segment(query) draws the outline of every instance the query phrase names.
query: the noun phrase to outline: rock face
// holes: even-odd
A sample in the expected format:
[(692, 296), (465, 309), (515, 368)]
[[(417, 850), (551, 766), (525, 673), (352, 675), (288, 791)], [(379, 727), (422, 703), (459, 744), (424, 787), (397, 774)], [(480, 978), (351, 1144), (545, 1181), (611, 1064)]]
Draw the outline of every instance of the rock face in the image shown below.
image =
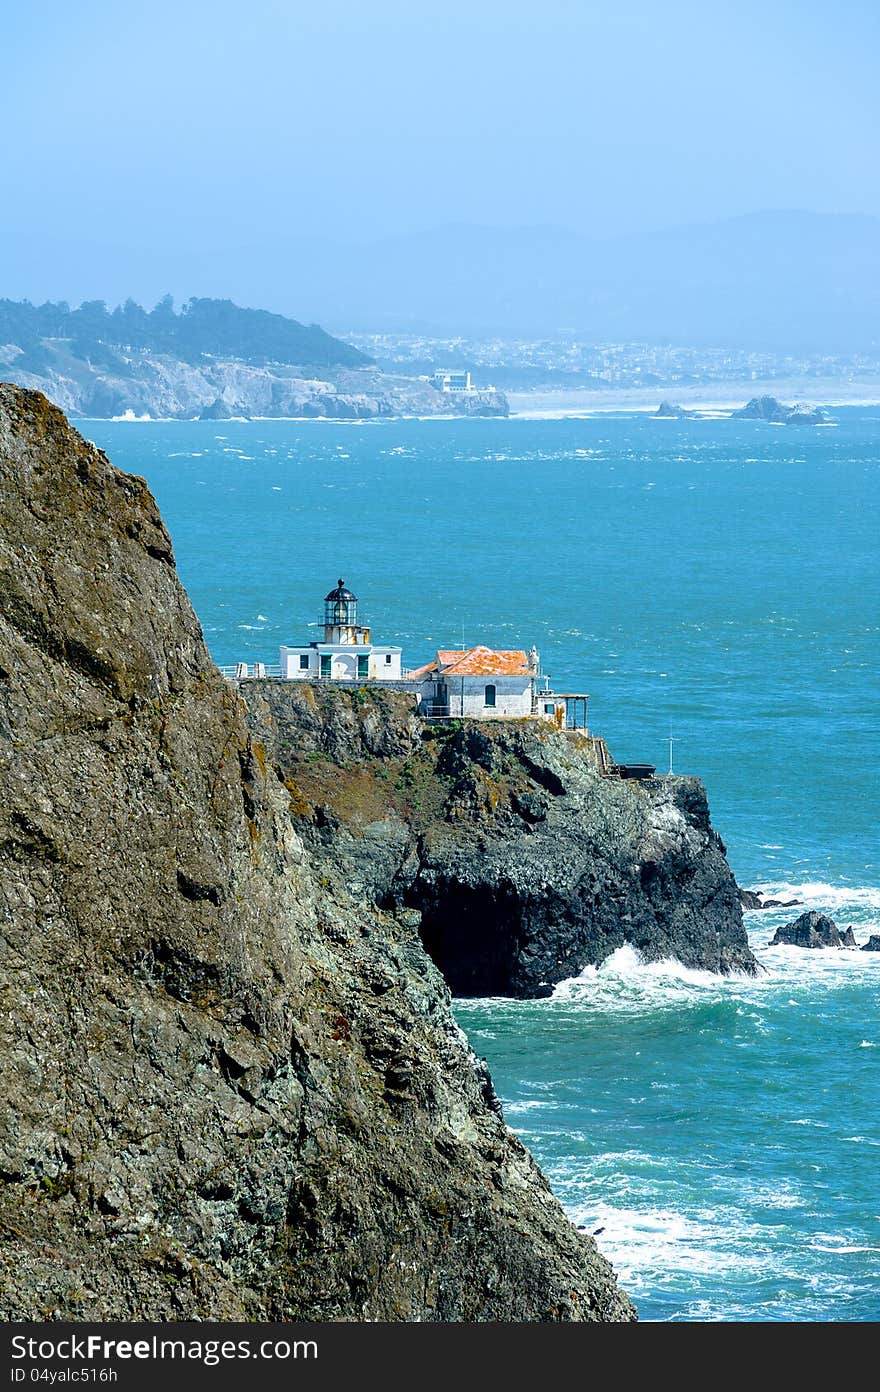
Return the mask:
[(769, 946), (788, 945), (811, 949), (856, 946), (852, 928), (848, 928), (842, 937), (835, 922), (829, 917), (816, 911), (807, 911), (791, 923), (779, 926)]
[(679, 405), (664, 399), (655, 413), (655, 417), (660, 418), (686, 419), (692, 417), (694, 413)]
[(601, 777), (592, 740), (531, 721), (465, 722), (426, 727), (415, 717), (413, 698), (401, 692), (248, 681), (242, 684), (254, 734), (277, 764), (288, 788), (295, 827), (334, 884), (392, 912), (415, 911), (422, 939), (456, 995), (548, 995), (554, 984), (630, 943), (651, 961), (671, 956), (692, 967), (716, 971), (757, 970), (743, 926), (739, 894), (720, 839), (711, 826), (703, 784), (689, 777), (621, 781)]
[(6, 1319), (627, 1320), (635, 1314), (594, 1245), (568, 1222), (531, 1157), (503, 1124), (486, 1067), (475, 1058), (450, 1014), (448, 992), (405, 914), (384, 913), (316, 865), (291, 824), (289, 799), (263, 746), (249, 734), (243, 704), (210, 663), (197, 621), (176, 576), (171, 543), (144, 481), (119, 473), (40, 395), (2, 386), (0, 393), (0, 921), (4, 941), (0, 1162), (0, 1315)]
[(735, 410), (731, 414), (732, 418), (761, 420), (776, 423), (791, 423), (824, 424), (829, 420), (827, 414), (821, 407), (811, 407), (802, 403), (797, 403), (792, 406), (786, 406), (770, 395), (752, 399), (744, 406)]
[(73, 417), (107, 418), (129, 414), (138, 417), (222, 420), (234, 417), (288, 417), (362, 419), (395, 416), (449, 415), (509, 415), (509, 406), (503, 392), (444, 393), (420, 379), (386, 374), (375, 368), (334, 368), (319, 379), (301, 366), (279, 363), (263, 366), (233, 360), (209, 359), (195, 365), (161, 353), (131, 353), (124, 372), (71, 358), (57, 346), (46, 349), (46, 361), (38, 371), (18, 366), (14, 355), (0, 346), (1, 373), (26, 387), (39, 390)]
[(862, 946), (861, 950), (868, 952), (880, 952), (880, 935), (872, 934), (866, 943)]

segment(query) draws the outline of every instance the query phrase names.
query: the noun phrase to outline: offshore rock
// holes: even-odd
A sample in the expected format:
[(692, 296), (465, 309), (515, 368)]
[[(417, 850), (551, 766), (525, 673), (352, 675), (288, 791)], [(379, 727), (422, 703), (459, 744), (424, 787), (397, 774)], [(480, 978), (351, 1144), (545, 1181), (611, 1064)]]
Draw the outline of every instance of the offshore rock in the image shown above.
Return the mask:
[(746, 405), (733, 411), (731, 417), (737, 419), (751, 419), (784, 424), (792, 423), (825, 424), (829, 417), (822, 407), (812, 407), (803, 403), (787, 406), (774, 397), (767, 395), (751, 399)]
[(880, 952), (880, 935), (876, 934), (872, 934), (866, 943), (862, 946), (861, 950), (868, 952)]
[[(198, 623), (176, 576), (171, 542), (144, 481), (120, 473), (40, 395), (2, 386), (0, 396), (0, 917), (4, 1011), (0, 1081), (0, 1316), (7, 1320), (628, 1320), (635, 1312), (593, 1243), (570, 1225), (531, 1157), (503, 1124), (488, 1074), (453, 1021), (446, 985), (422, 948), (412, 914), (391, 915), (352, 895), (310, 856), (290, 822), (290, 799), (263, 747), (249, 734), (243, 704), (208, 659)], [(371, 749), (407, 736), (360, 724)]]
[(415, 715), (414, 697), (399, 691), (251, 681), (242, 684), (254, 735), (265, 745), (288, 789), (293, 824), (334, 883), (344, 885), (367, 905), (419, 911), (422, 940), (456, 995), (546, 996), (556, 983), (602, 961), (623, 944), (632, 944), (648, 961), (672, 957), (691, 967), (718, 972), (758, 970), (744, 931), (739, 891), (710, 818), (704, 787), (696, 777), (667, 777), (642, 781), (601, 778), (592, 739), (526, 719), (425, 726)]
[(781, 907), (785, 908), (797, 906), (802, 902), (796, 899), (784, 900), (763, 897), (763, 892), (740, 888), (740, 900), (744, 909), (749, 910), (760, 910)]
[(760, 892), (742, 888), (740, 888), (739, 892), (741, 904), (744, 910), (752, 911), (762, 909), (764, 905)]
[(810, 949), (831, 948), (838, 948), (846, 946), (856, 946), (851, 927), (842, 938), (834, 919), (813, 910), (804, 913), (791, 923), (779, 926), (769, 946), (788, 945)]

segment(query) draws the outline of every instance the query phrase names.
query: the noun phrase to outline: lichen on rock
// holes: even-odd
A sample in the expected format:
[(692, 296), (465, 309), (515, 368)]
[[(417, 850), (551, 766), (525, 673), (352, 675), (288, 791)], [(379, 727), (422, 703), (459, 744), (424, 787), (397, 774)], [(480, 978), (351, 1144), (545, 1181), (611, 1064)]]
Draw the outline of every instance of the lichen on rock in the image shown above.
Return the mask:
[[(352, 892), (297, 831), (297, 809), (314, 803), (304, 790), (298, 804), (249, 724), (243, 702), (209, 661), (197, 620), (177, 579), (168, 535), (144, 481), (121, 474), (39, 394), (0, 386), (0, 906), (3, 989), (0, 1162), (0, 1316), (9, 1319), (629, 1320), (635, 1313), (592, 1241), (571, 1226), (531, 1157), (500, 1119), (490, 1079), (452, 1018), (448, 988), (418, 939), (418, 913)], [(408, 715), (398, 725), (360, 720), (356, 737), (378, 752), (409, 748), (415, 784), (395, 795), (418, 796), (418, 748)], [(289, 736), (320, 755), (323, 733), (302, 723)]]

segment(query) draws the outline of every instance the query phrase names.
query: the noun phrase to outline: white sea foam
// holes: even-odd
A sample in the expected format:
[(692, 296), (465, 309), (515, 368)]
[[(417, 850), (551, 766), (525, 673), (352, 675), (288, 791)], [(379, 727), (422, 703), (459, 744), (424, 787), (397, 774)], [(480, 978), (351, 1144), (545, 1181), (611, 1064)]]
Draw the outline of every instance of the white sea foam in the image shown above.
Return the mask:
[(765, 1265), (766, 1253), (748, 1250), (748, 1238), (760, 1231), (757, 1226), (735, 1221), (732, 1215), (718, 1213), (701, 1219), (662, 1207), (637, 1208), (599, 1203), (575, 1207), (570, 1213), (575, 1223), (594, 1235), (597, 1245), (612, 1263), (624, 1286), (636, 1293), (676, 1274), (717, 1276), (728, 1271), (760, 1271)]
[[(598, 967), (588, 966), (579, 974), (556, 985), (547, 1001), (534, 1003), (534, 1008), (580, 1009), (637, 1016), (657, 1011), (692, 1009), (727, 1001), (741, 1014), (770, 997), (780, 996), (789, 1006), (800, 1006), (814, 991), (843, 988), (854, 981), (868, 978), (877, 971), (880, 955), (851, 950), (827, 949), (807, 952), (791, 946), (768, 947), (774, 928), (764, 921), (752, 935), (750, 943), (763, 970), (756, 977), (737, 972), (726, 976), (685, 966), (673, 958), (649, 963), (629, 944), (618, 949)], [(764, 1032), (764, 1021), (755, 1014), (750, 1015), (755, 1031)]]
[(752, 980), (743, 976), (721, 977), (714, 973), (691, 968), (672, 958), (648, 963), (633, 945), (628, 944), (619, 948), (598, 967), (588, 966), (577, 976), (567, 979), (556, 986), (551, 997), (555, 1000), (578, 1000), (593, 996), (606, 989), (615, 990), (620, 987), (630, 987), (642, 991), (654, 992), (654, 988), (670, 988), (674, 992), (681, 987), (715, 993), (727, 983)]
[[(880, 912), (880, 886), (851, 886), (835, 885), (822, 881), (808, 881), (800, 883), (785, 881), (761, 881), (753, 887), (765, 897), (780, 899), (800, 899), (799, 911), (816, 908), (830, 913), (834, 910), (844, 911), (851, 909), (875, 910)], [(768, 849), (782, 849), (782, 847), (768, 847)]]
[(537, 1110), (555, 1109), (556, 1103), (540, 1099), (526, 1099), (518, 1101), (504, 1103), (504, 1110), (506, 1115), (521, 1115)]

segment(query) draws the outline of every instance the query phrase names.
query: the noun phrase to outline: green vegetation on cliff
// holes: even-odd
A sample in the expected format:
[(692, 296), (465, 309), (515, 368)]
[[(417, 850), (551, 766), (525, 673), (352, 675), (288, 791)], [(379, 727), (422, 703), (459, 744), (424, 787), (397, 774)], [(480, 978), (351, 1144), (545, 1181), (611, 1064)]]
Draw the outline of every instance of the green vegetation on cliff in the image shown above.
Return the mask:
[(0, 345), (12, 345), (24, 351), (16, 367), (38, 374), (52, 361), (44, 340), (68, 339), (72, 357), (124, 375), (126, 351), (136, 350), (168, 355), (195, 365), (206, 357), (231, 358), (258, 366), (273, 362), (325, 367), (358, 367), (371, 361), (362, 352), (331, 336), (317, 325), (307, 326), (277, 313), (240, 307), (228, 300), (193, 297), (176, 313), (171, 296), (166, 296), (149, 312), (130, 299), (111, 311), (103, 301), (88, 301), (73, 309), (65, 302), (34, 304), (0, 299)]

